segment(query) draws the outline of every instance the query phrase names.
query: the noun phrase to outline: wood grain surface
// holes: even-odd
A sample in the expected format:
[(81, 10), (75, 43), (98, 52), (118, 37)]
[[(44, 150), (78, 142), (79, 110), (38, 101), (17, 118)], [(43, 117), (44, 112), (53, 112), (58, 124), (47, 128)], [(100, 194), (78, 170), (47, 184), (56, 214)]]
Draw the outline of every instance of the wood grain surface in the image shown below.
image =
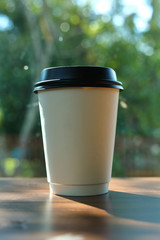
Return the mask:
[(23, 240), (27, 239), (42, 240), (105, 240), (111, 239), (116, 240), (160, 240), (160, 178), (112, 178), (110, 185), (110, 193), (91, 197), (64, 197), (49, 194), (48, 184), (46, 179), (15, 179), (1, 178), (0, 181), (0, 240)]

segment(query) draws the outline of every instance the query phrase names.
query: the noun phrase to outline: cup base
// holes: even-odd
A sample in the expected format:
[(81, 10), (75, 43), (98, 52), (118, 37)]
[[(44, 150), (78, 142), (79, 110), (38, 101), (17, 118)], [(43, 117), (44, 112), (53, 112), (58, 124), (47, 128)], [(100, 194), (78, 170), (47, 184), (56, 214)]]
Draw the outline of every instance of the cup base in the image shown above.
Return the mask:
[(69, 185), (61, 184), (49, 183), (50, 188), (50, 192), (54, 194), (65, 196), (91, 196), (104, 194), (108, 192), (109, 190), (109, 183), (100, 184), (82, 185)]

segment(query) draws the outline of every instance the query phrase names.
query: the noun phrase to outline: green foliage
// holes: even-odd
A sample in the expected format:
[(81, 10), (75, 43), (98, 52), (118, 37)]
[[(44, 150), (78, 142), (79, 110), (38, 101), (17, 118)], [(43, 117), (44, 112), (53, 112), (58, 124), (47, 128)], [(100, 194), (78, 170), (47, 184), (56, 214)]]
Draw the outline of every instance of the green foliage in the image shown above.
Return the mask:
[[(135, 133), (139, 133), (147, 136), (151, 136), (154, 130), (160, 128), (159, 124), (160, 120), (160, 111), (157, 107), (160, 91), (160, 70), (159, 66), (160, 56), (159, 52), (160, 46), (160, 34), (159, 30), (157, 5), (155, 1), (152, 1), (153, 15), (147, 31), (143, 32), (137, 32), (134, 20), (136, 13), (124, 16), (122, 4), (115, 0), (110, 15), (97, 15), (92, 9), (88, 2), (84, 7), (77, 6), (73, 1), (45, 1), (46, 5), (41, 1), (27, 1), (22, 7), (20, 3), (17, 8), (16, 1), (6, 1), (2, 0), (0, 4), (1, 12), (7, 15), (13, 23), (13, 27), (10, 30), (1, 32), (0, 41), (0, 49), (1, 53), (0, 58), (1, 63), (0, 80), (1, 87), (0, 92), (1, 97), (0, 104), (1, 111), (3, 112), (3, 122), (1, 125), (1, 132), (8, 133), (19, 133), (22, 125), (29, 100), (32, 90), (35, 67), (39, 64), (34, 51), (33, 42), (33, 34), (26, 21), (24, 14), (28, 14), (28, 17), (32, 17), (37, 27), (37, 33), (42, 42), (42, 48), (44, 43), (49, 41), (52, 36), (54, 39), (50, 62), (49, 66), (66, 65), (99, 65), (112, 67), (117, 71), (118, 79), (123, 82), (125, 90), (122, 95), (128, 107), (124, 110), (120, 105), (118, 121), (118, 133), (123, 134), (131, 135)], [(124, 25), (120, 27), (115, 25), (113, 20), (117, 13), (124, 21)], [(47, 5), (51, 19), (47, 22), (46, 20), (45, 9)], [(52, 27), (52, 31), (50, 31), (49, 21), (51, 21)], [(28, 70), (24, 70), (24, 66), (28, 66)]]
[[(79, 6), (78, 1), (64, 0), (60, 1), (56, 0), (37, 1), (7, 0), (0, 0), (0, 13), (5, 14), (9, 18), (12, 23), (12, 27), (0, 32), (0, 61), (1, 65), (0, 74), (0, 134), (20, 134), (25, 117), (26, 111), (31, 107), (38, 107), (35, 105), (29, 105), (29, 101), (32, 95), (32, 91), (34, 82), (39, 80), (40, 69), (51, 66), (68, 65), (96, 65), (112, 67), (116, 72), (119, 80), (123, 82), (125, 91), (120, 94), (120, 100), (117, 127), (117, 134), (129, 137), (138, 135), (160, 139), (160, 110), (159, 106), (160, 86), (160, 33), (159, 16), (160, 6), (157, 0), (148, 1), (148, 3), (153, 10), (153, 14), (148, 24), (146, 31), (138, 31), (135, 21), (138, 13), (124, 14), (122, 1), (115, 0), (110, 2), (112, 4), (110, 12), (106, 14), (97, 14), (92, 10), (92, 1), (86, 1), (86, 6)], [(116, 173), (122, 175), (122, 168), (118, 159), (115, 158), (113, 169)], [(40, 121), (38, 116), (32, 131), (38, 134), (40, 131)], [(114, 20), (117, 15), (124, 21), (121, 26), (115, 24)], [(48, 45), (51, 44), (51, 48), (47, 50)], [(26, 174), (32, 175), (32, 173), (26, 173)]]
[(120, 161), (115, 154), (113, 161), (112, 172), (112, 176), (115, 177), (124, 177), (125, 175), (124, 167), (122, 165)]
[(2, 161), (2, 166), (4, 170), (5, 175), (9, 177), (14, 175), (14, 173), (19, 164), (19, 160), (15, 158), (7, 158)]
[[(0, 177), (4, 176), (8, 177), (12, 177), (16, 175), (18, 177), (44, 177), (46, 176), (46, 172), (44, 164), (43, 165), (37, 162), (39, 161), (36, 160), (30, 161), (26, 159), (23, 160), (23, 162), (19, 162), (21, 161), (17, 158), (10, 158), (12, 157), (1, 160), (1, 169), (3, 169), (3, 175), (0, 174)], [(16, 172), (18, 167), (20, 167), (18, 173)]]
[(46, 172), (45, 165), (40, 164), (40, 161), (39, 163), (36, 161), (30, 161), (26, 159), (25, 159), (22, 164), (21, 168), (17, 176), (20, 177), (46, 177)]

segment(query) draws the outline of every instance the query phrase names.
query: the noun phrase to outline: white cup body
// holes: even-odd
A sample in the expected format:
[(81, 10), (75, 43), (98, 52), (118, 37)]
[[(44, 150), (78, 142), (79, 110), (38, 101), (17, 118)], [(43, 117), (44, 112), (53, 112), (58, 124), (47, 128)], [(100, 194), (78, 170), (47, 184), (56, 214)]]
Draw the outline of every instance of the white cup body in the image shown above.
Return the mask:
[(114, 148), (116, 126), (119, 89), (98, 87), (75, 87), (71, 88), (67, 87), (40, 91), (38, 91), (39, 104), (42, 130), (44, 150), (47, 174), (47, 178), (50, 185), (51, 192), (62, 195), (79, 196), (103, 194), (107, 192), (112, 170), (112, 164)]

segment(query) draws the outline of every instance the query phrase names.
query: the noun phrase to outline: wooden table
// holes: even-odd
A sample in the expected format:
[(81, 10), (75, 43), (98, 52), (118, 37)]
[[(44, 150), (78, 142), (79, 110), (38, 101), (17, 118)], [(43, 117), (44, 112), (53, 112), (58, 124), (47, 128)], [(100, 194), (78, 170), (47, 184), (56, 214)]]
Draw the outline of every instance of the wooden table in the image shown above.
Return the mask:
[(50, 196), (49, 191), (48, 184), (45, 179), (10, 179), (2, 178), (0, 181), (0, 240), (26, 240), (42, 240), (98, 240), (102, 239), (130, 240), (134, 239), (139, 240), (160, 240), (160, 178), (113, 178), (110, 184), (110, 190), (109, 194), (91, 197), (74, 197)]

